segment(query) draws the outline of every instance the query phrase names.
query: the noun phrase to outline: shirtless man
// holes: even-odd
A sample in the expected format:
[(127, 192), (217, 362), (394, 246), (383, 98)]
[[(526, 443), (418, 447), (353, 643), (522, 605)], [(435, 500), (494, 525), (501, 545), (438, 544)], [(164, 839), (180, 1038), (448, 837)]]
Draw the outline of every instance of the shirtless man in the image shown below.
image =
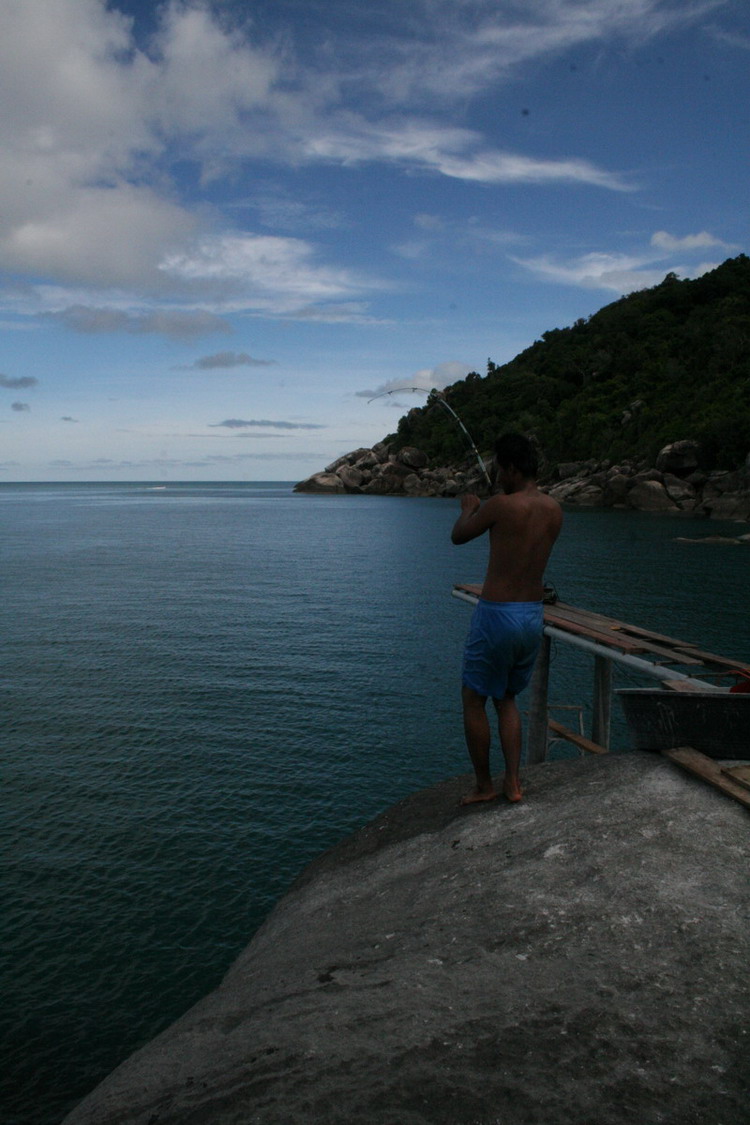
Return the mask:
[(489, 563), (480, 599), (473, 615), (463, 661), (462, 692), (465, 738), (477, 781), (473, 790), (462, 798), (461, 804), (490, 801), (497, 797), (490, 773), (490, 727), (485, 708), (488, 695), (496, 708), (501, 746), (505, 762), (503, 793), (510, 802), (521, 801), (520, 770), (522, 727), (514, 696), (528, 685), (543, 633), (543, 577), (547, 562), (562, 525), (560, 505), (536, 488), (537, 458), (531, 442), (517, 434), (505, 434), (495, 445), (496, 481), (503, 491), (490, 497), (483, 505), (475, 494), (461, 497), (461, 513), (452, 530), (452, 543), (464, 544), (489, 531), (490, 546)]

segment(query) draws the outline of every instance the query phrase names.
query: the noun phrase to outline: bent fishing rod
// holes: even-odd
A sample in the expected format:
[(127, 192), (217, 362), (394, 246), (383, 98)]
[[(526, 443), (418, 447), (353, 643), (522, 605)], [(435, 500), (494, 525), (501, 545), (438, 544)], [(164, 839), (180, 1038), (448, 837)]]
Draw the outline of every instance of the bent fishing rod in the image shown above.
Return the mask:
[[(445, 398), (442, 392), (435, 390), (433, 402), (438, 403), (445, 408), (458, 424), (466, 437), (475, 456), (490, 489), (492, 489), (492, 482), (483, 460), (469, 432), (461, 419)], [(433, 393), (420, 387), (413, 386), (384, 391), (374, 396), (368, 400), (368, 404), (378, 398), (406, 392), (412, 392), (426, 394)], [(428, 406), (433, 404), (428, 402)]]

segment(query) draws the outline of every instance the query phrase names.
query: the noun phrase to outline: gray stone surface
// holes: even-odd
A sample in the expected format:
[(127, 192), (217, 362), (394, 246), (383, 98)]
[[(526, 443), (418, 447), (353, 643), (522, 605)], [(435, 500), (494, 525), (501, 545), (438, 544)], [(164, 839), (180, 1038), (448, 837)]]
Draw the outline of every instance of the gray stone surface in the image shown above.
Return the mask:
[(458, 777), (408, 798), (313, 863), (285, 896), (218, 988), (146, 1048), (124, 1063), (66, 1119), (66, 1125), (353, 1125), (621, 1125), (744, 1125), (747, 1120), (749, 947), (747, 863), (749, 818), (745, 809), (653, 754), (631, 754), (538, 766), (526, 771), (526, 799), (518, 806), (499, 803), (460, 810), (455, 803), (469, 781)]
[(664, 488), (663, 484), (655, 480), (644, 479), (637, 482), (630, 490), (628, 494), (628, 501), (631, 506), (644, 511), (672, 511), (677, 507)]
[(341, 493), (345, 492), (345, 487), (339, 476), (334, 471), (315, 474), (303, 482), (295, 486), (295, 491), (310, 492), (318, 492)]

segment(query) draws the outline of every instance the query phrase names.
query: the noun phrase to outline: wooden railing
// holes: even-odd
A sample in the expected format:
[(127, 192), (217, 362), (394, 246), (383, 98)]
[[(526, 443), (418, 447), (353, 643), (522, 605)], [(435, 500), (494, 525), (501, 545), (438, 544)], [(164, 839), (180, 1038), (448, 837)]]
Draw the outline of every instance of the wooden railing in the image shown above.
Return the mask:
[[(550, 735), (568, 740), (586, 752), (605, 753), (610, 749), (613, 664), (618, 664), (662, 682), (667, 689), (724, 691), (728, 689), (700, 677), (735, 670), (737, 662), (705, 651), (690, 642), (685, 642), (574, 606), (558, 602), (545, 606), (544, 636), (530, 686), (529, 715), (527, 741), (527, 760), (531, 765), (546, 760)], [(594, 657), (592, 699), (592, 722), (590, 738), (570, 729), (549, 717), (549, 681), (551, 640), (568, 644), (590, 653)], [(481, 589), (479, 585), (461, 584), (453, 588), (453, 596), (476, 605)]]

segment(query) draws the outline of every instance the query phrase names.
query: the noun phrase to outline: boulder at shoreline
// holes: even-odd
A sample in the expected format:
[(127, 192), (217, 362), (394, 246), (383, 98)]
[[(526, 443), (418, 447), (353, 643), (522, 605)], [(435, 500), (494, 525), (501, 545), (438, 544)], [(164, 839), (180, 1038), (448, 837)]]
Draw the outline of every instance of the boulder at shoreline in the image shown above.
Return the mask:
[[(741, 470), (705, 472), (699, 469), (700, 448), (697, 442), (683, 440), (669, 444), (660, 451), (653, 466), (626, 461), (620, 463), (589, 461), (560, 463), (541, 476), (541, 487), (558, 501), (570, 507), (626, 509), (649, 512), (684, 513), (720, 519), (750, 522), (750, 455)], [(311, 493), (454, 497), (469, 491), (483, 497), (489, 494), (488, 482), (476, 460), (467, 461), (458, 466), (431, 467), (424, 451), (407, 446), (393, 452), (387, 443), (379, 443), (371, 449), (360, 448), (337, 459), (324, 470), (295, 485), (295, 491)], [(491, 462), (490, 453), (483, 458), (489, 469)]]

